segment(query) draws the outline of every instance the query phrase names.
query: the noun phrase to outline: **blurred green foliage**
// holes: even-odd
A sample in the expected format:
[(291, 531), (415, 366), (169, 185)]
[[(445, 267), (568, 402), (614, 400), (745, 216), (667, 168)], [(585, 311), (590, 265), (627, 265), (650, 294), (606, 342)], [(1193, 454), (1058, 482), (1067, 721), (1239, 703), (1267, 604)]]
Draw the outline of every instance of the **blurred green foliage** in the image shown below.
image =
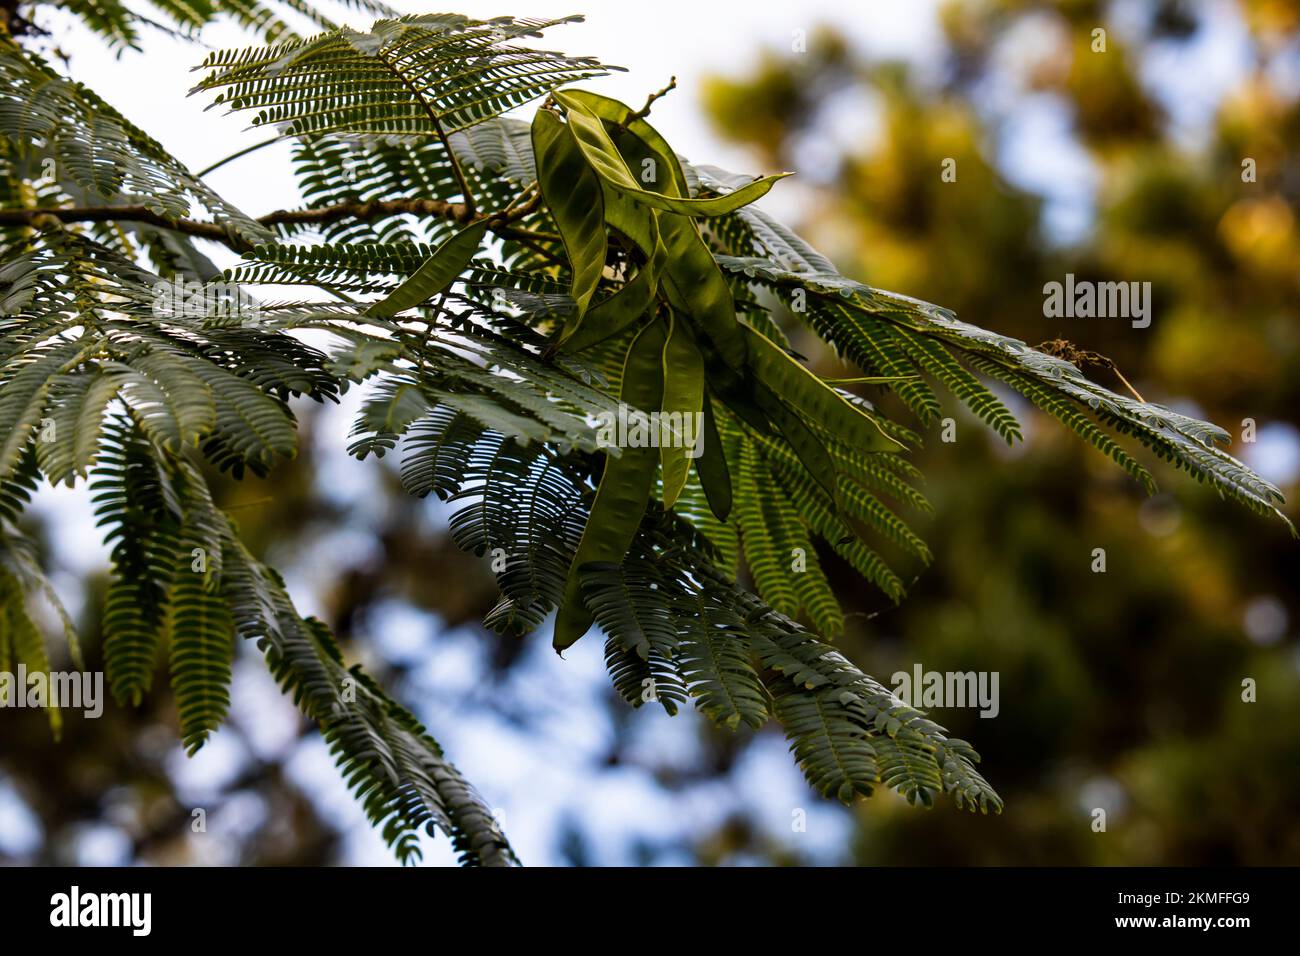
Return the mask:
[[(811, 33), (806, 52), (767, 52), (748, 76), (712, 78), (702, 100), (718, 132), (752, 150), (760, 168), (801, 168), (796, 157), (835, 141), (836, 101), (871, 104), (872, 134), (844, 148), (805, 198), (799, 230), (854, 278), (953, 307), (961, 318), (1035, 343), (1060, 338), (1108, 357), (1149, 401), (1189, 402), (1239, 436), (1246, 417), (1263, 427), (1295, 423), (1300, 410), (1300, 237), (1294, 225), (1300, 205), (1300, 100), (1277, 79), (1300, 43), (1300, 16), (1291, 3), (1244, 3), (1238, 12), (1249, 29), (1250, 62), (1214, 112), (1184, 136), (1146, 79), (1159, 56), (1205, 38), (1200, 4), (1146, 3), (1138, 24), (1115, 30), (1104, 3), (1004, 2), (946, 2), (940, 15), (946, 44), (942, 62), (919, 65), (871, 58), (828, 27)], [(1280, 529), (1237, 518), (1215, 498), (1164, 470), (1158, 473), (1166, 493), (1151, 499), (1047, 419), (1030, 416), (1028, 443), (1010, 452), (972, 420), (960, 419), (955, 443), (942, 443), (935, 428), (919, 461), (936, 514), (923, 531), (937, 558), (898, 611), (864, 603), (843, 649), (877, 675), (912, 669), (1000, 671), (1001, 713), (985, 721), (973, 710), (937, 713), (956, 734), (976, 741), (1008, 805), (1005, 815), (971, 821), (942, 808), (921, 815), (883, 799), (857, 808), (856, 861), (866, 864), (1274, 864), (1300, 862), (1300, 648), (1296, 644), (1298, 550)], [(1044, 199), (1014, 185), (1002, 166), (1017, 115), (1032, 104), (1058, 110), (1093, 171), (1093, 215), (1084, 235), (1062, 241), (1043, 228)], [(1155, 303), (1151, 328), (1132, 330), (1127, 322), (1043, 318), (1043, 285), (1070, 273), (1081, 279), (1152, 282)], [(762, 851), (762, 839), (740, 826), (709, 842), (708, 855)], [(1103, 364), (1088, 371), (1113, 388), (1123, 386)], [(1106, 574), (1090, 570), (1096, 547), (1107, 550)], [(1107, 832), (1094, 833), (1092, 809), (1107, 809)], [(1258, 703), (1242, 702), (1244, 678), (1257, 682)], [(1092, 52), (1096, 27), (1107, 27), (1106, 52)], [(957, 160), (955, 183), (940, 176), (948, 158)], [(1245, 158), (1254, 159), (1255, 182), (1242, 181)], [(1088, 182), (1059, 184), (1086, 197)]]

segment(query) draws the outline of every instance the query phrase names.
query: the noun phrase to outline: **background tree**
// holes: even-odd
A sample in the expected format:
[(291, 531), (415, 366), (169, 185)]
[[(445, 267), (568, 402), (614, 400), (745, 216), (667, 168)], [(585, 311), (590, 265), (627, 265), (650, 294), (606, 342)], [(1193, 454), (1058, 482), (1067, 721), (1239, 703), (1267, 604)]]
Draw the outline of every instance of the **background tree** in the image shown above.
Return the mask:
[[(828, 567), (832, 569), (832, 574), (835, 574), (836, 571), (839, 570), (832, 561), (832, 562), (828, 564)], [(1035, 308), (1040, 308), (1039, 304), (1036, 304), (1038, 302), (1040, 302), (1040, 299), (1035, 299), (1035, 303)], [(972, 313), (968, 312), (967, 311), (967, 315), (972, 315)], [(250, 496), (253, 501), (257, 500), (251, 496)], [(870, 277), (875, 278), (875, 275)], [(938, 297), (934, 297), (932, 298), (936, 298)], [(974, 243), (971, 244), (974, 245)]]
[[(796, 224), (856, 277), (950, 305), (961, 315), (997, 315), (999, 327), (1032, 343), (1062, 337), (1109, 357), (1146, 398), (1198, 409), (1217, 422), (1258, 424), (1260, 443), (1236, 446), (1295, 485), (1297, 336), (1294, 150), (1298, 103), (1293, 86), (1279, 82), (1300, 25), (1284, 4), (1241, 4), (1242, 66), (1217, 102), (1195, 82), (1206, 47), (1229, 23), (1193, 4), (1149, 3), (1119, 25), (1103, 4), (947, 4), (943, 6), (944, 59), (924, 66), (863, 56), (829, 26), (811, 35), (807, 55), (770, 54), (745, 78), (717, 78), (703, 97), (717, 128), (775, 166), (792, 164), (848, 101), (878, 107), (878, 136), (838, 155)], [(1297, 859), (1295, 743), (1284, 729), (1300, 708), (1295, 661), (1295, 549), (1285, 537), (1234, 534), (1231, 512), (1214, 495), (1156, 496), (1132, 513), (1122, 486), (1083, 449), (1030, 419), (1024, 454), (1011, 459), (981, 432), (963, 428), (955, 445), (930, 443), (918, 456), (935, 509), (930, 535), (936, 559), (907, 604), (845, 639), (846, 652), (882, 673), (921, 661), (940, 670), (989, 667), (1018, 691), (995, 721), (956, 715), (953, 730), (978, 739), (990, 765), (1010, 765), (998, 783), (1009, 804), (1027, 808), (971, 828), (954, 819), (860, 812), (859, 862), (1164, 864), (1281, 863)], [(1100, 322), (1043, 319), (1043, 285), (1076, 277), (1145, 279), (1155, 284), (1155, 320), (1146, 331)], [(1044, 114), (1067, 131), (1048, 145), (1024, 132), (1027, 117)], [(1268, 706), (1241, 703), (1240, 679), (1259, 674), (1270, 686)], [(744, 827), (721, 835), (713, 852), (739, 852), (755, 835)], [(1108, 808), (1110, 829), (1103, 839), (1084, 826), (1093, 807)], [(1081, 573), (1095, 546), (1107, 548), (1108, 574)], [(1092, 30), (1108, 27), (1108, 52), (1092, 54)], [(1053, 180), (1032, 172), (1029, 161), (1063, 170)], [(1081, 147), (1085, 164), (1049, 162)], [(956, 183), (938, 175), (948, 157), (956, 158)], [(1104, 364), (1091, 372), (1123, 388)], [(1248, 157), (1256, 176), (1242, 180)]]

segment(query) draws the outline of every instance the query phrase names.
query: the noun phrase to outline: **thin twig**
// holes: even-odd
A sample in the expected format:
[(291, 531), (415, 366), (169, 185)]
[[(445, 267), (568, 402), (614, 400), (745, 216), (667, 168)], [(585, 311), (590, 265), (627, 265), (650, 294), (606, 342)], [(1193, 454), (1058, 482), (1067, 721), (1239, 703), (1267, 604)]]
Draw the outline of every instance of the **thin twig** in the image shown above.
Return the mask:
[(222, 511), (231, 511), (259, 506), (272, 503), (277, 499), (273, 496), (267, 496), (254, 500), (235, 504), (231, 504), (222, 506)]
[[(539, 183), (535, 180), (510, 201), (507, 205), (498, 215), (505, 221), (522, 218), (527, 215), (536, 208), (540, 200), (539, 189)], [(524, 199), (528, 199), (526, 205), (520, 205)]]
[(628, 119), (644, 119), (650, 112), (654, 102), (676, 88), (676, 77), (672, 76), (668, 85), (662, 89), (650, 95), (642, 108), (630, 114)]
[(1113, 361), (1110, 364), (1110, 368), (1125, 386), (1139, 402), (1145, 404), (1145, 400), (1141, 395), (1122, 373)]
[(283, 137), (277, 136), (258, 143), (245, 147), (221, 159), (196, 173), (195, 176), (200, 178), (220, 168), (233, 160), (240, 158), (264, 147), (282, 141)]

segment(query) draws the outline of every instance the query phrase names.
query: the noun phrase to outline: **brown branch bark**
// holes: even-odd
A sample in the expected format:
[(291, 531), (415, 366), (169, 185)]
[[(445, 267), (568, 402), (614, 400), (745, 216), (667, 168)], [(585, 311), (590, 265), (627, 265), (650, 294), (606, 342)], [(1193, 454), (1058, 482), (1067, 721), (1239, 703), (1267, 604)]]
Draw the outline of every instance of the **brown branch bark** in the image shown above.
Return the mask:
[[(144, 223), (195, 237), (220, 242), (238, 251), (246, 250), (247, 244), (230, 235), (222, 225), (186, 219), (171, 220), (142, 205), (113, 205), (107, 206), (7, 209), (0, 210), (0, 225), (36, 225), (46, 216), (64, 224), (119, 221)], [(464, 224), (474, 219), (472, 212), (466, 205), (437, 199), (405, 198), (393, 200), (342, 203), (315, 209), (281, 210), (259, 217), (256, 221), (265, 226), (290, 225), (323, 225), (347, 219), (367, 221), (405, 214), (441, 218)], [(489, 228), (498, 236), (520, 240), (546, 238), (510, 224), (531, 211), (535, 204), (531, 202), (488, 218)]]

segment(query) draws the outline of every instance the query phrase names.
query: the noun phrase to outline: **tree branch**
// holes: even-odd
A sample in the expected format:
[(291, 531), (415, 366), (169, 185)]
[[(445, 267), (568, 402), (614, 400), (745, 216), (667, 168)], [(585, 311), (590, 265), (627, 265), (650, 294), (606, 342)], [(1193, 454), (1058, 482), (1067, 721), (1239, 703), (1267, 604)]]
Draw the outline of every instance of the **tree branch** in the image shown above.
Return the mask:
[[(237, 251), (245, 251), (250, 245), (231, 235), (222, 224), (183, 219), (172, 220), (143, 205), (124, 205), (7, 209), (0, 210), (0, 226), (35, 225), (45, 216), (65, 224), (121, 221), (147, 224), (195, 237), (220, 242)], [(402, 198), (367, 202), (346, 202), (314, 209), (279, 210), (258, 218), (256, 222), (269, 227), (284, 225), (323, 225), (347, 219), (366, 221), (407, 214), (431, 218), (440, 218), (463, 224), (475, 219), (472, 210), (464, 204), (435, 199)], [(488, 217), (489, 230), (504, 238), (523, 241), (549, 238), (511, 224), (536, 209), (538, 196), (532, 196), (529, 201)]]

